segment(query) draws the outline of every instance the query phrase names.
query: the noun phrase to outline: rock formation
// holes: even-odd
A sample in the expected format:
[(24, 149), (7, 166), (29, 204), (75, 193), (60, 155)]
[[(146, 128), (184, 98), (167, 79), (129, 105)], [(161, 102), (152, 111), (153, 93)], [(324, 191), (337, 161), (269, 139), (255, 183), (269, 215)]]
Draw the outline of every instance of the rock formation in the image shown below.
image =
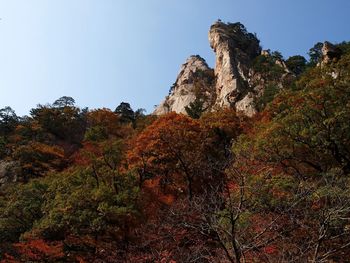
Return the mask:
[[(263, 63), (267, 64), (272, 67), (277, 67), (282, 79), (291, 75), (282, 59), (272, 57), (269, 51), (262, 51), (257, 38), (255, 34), (249, 33), (241, 23), (225, 23), (218, 21), (211, 26), (209, 33), (209, 42), (216, 55), (215, 70), (210, 69), (204, 59), (198, 56), (191, 56), (182, 67), (177, 79), (169, 94), (161, 104), (155, 109), (154, 114), (159, 115), (173, 111), (186, 114), (186, 108), (199, 97), (205, 101), (205, 110), (213, 110), (224, 107), (229, 107), (237, 110), (248, 116), (252, 116), (257, 112), (256, 107), (256, 100), (264, 93), (264, 89), (267, 83), (269, 83), (268, 76), (264, 76), (253, 68), (258, 57), (262, 58)], [(282, 87), (281, 83), (273, 83), (275, 86)]]
[(340, 58), (341, 54), (341, 50), (334, 45), (327, 41), (325, 42), (324, 43), (322, 49), (322, 60), (321, 65), (326, 65)]
[(154, 114), (159, 115), (174, 111), (174, 112), (186, 114), (186, 110), (185, 109), (190, 103), (195, 101), (196, 97), (201, 96), (205, 99), (208, 104), (213, 94), (213, 87), (212, 83), (213, 79), (213, 70), (209, 68), (207, 64), (204, 59), (197, 55), (191, 57), (187, 59), (186, 63), (182, 65), (176, 81), (169, 92), (169, 97), (168, 95), (162, 103), (155, 109)]
[(220, 107), (225, 106), (232, 107), (236, 107), (236, 102), (243, 101), (239, 103), (241, 110), (244, 110), (245, 104), (250, 101), (248, 93), (248, 89), (249, 71), (251, 62), (256, 56), (260, 55), (261, 50), (257, 38), (252, 34), (246, 32), (242, 24), (238, 23), (234, 24), (226, 24), (222, 22), (217, 22), (211, 26), (209, 33), (209, 41), (211, 46), (216, 54), (215, 77), (216, 75), (216, 95), (217, 93), (216, 105)]

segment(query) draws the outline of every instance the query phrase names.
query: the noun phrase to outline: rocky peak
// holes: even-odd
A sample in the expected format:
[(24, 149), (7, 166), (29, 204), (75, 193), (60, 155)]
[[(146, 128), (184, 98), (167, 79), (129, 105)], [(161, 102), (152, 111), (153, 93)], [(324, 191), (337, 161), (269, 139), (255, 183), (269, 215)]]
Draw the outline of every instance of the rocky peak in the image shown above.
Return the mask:
[(256, 34), (249, 33), (244, 26), (244, 25), (238, 22), (236, 23), (225, 23), (221, 21), (217, 21), (210, 27), (209, 34), (209, 42), (215, 53), (221, 46), (228, 46), (231, 50), (237, 49), (241, 51), (246, 55), (248, 55), (251, 59), (261, 54), (261, 48), (259, 44), (259, 41), (255, 35)]
[[(165, 99), (156, 109), (154, 114), (160, 115), (173, 111), (186, 114), (186, 107), (193, 105), (196, 99), (200, 98), (199, 104), (204, 106), (201, 110), (213, 110), (224, 107), (229, 107), (241, 112), (248, 116), (254, 115), (257, 111), (257, 101), (264, 95), (265, 87), (269, 84), (283, 88), (283, 79), (287, 79), (292, 75), (289, 71), (281, 56), (272, 55), (269, 51), (262, 51), (257, 38), (255, 34), (249, 33), (241, 23), (225, 23), (218, 21), (211, 26), (209, 33), (209, 42), (216, 55), (215, 70), (210, 69), (204, 59), (199, 56), (191, 56), (182, 66), (176, 81)], [(265, 67), (270, 67), (274, 70), (274, 74), (269, 75), (262, 72), (270, 72)], [(281, 75), (277, 79), (276, 75)]]
[(209, 33), (209, 41), (211, 46), (216, 54), (215, 74), (216, 80), (216, 106), (221, 107), (232, 107), (249, 115), (254, 114), (253, 98), (248, 83), (250, 75), (250, 66), (253, 59), (258, 56), (261, 52), (259, 41), (254, 34), (247, 32), (244, 26), (240, 23), (229, 23), (227, 24), (219, 21), (211, 26)]
[(186, 61), (181, 67), (180, 71), (177, 78), (173, 92), (180, 88), (184, 85), (188, 84), (192, 84), (195, 80), (200, 74), (209, 70), (211, 70), (210, 69), (206, 62), (203, 58), (198, 55), (194, 55), (189, 57)]
[(168, 95), (165, 99), (160, 105), (155, 108), (154, 114), (159, 115), (174, 111), (174, 112), (186, 114), (186, 106), (195, 101), (198, 96), (203, 96), (210, 100), (209, 98), (213, 95), (212, 83), (213, 81), (213, 70), (209, 68), (205, 60), (198, 55), (194, 55), (189, 57), (183, 65), (182, 65), (176, 81), (171, 88)]
[(340, 58), (341, 54), (341, 50), (330, 42), (326, 41), (327, 42), (324, 42), (322, 49), (322, 60), (321, 64), (324, 65), (328, 64)]

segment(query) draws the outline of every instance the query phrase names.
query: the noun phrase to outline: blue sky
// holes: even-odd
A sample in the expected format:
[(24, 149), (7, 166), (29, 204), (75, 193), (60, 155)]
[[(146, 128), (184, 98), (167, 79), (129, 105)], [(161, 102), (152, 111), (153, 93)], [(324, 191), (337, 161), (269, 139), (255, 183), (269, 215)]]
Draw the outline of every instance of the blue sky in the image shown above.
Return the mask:
[(306, 55), (307, 51), (317, 42), (326, 40), (337, 42), (350, 39), (350, 0), (264, 0), (80, 0), (0, 0), (0, 107), (9, 105), (20, 115), (28, 114), (29, 110), (39, 104), (51, 103), (56, 99), (64, 95), (73, 97), (79, 106), (86, 106), (90, 108), (107, 107), (113, 109), (122, 101), (130, 102), (133, 108), (145, 108), (149, 113), (153, 110), (153, 106), (161, 101), (176, 78), (181, 64), (192, 54), (198, 54), (205, 58), (210, 66), (214, 66), (214, 55), (208, 44), (208, 31), (211, 24), (219, 18), (227, 22), (242, 22), (250, 32), (256, 32), (264, 49), (280, 50), (285, 57), (297, 54)]

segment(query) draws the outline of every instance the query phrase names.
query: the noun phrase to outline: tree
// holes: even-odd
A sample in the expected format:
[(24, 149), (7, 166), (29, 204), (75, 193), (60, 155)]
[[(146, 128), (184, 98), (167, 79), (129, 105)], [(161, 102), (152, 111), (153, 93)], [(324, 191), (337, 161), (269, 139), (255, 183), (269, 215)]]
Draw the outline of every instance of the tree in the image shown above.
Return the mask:
[(204, 105), (204, 101), (196, 97), (196, 99), (187, 106), (185, 108), (187, 115), (194, 119), (199, 119), (204, 111), (205, 111)]
[(280, 90), (280, 88), (275, 84), (269, 84), (267, 85), (266, 85), (262, 95), (256, 100), (255, 104), (258, 111), (263, 111), (268, 104), (273, 101), (273, 100)]
[(13, 132), (15, 128), (19, 121), (19, 119), (15, 112), (11, 107), (7, 106), (7, 107), (0, 109), (0, 136), (7, 136), (12, 132)]
[(290, 70), (297, 76), (304, 72), (306, 68), (306, 60), (303, 56), (297, 55), (296, 56), (292, 56), (290, 57), (286, 60), (286, 64), (289, 70)]
[(121, 102), (119, 106), (116, 108), (114, 112), (118, 114), (120, 117), (122, 122), (127, 123), (133, 123), (135, 120), (135, 113), (131, 107), (129, 103), (123, 102)]
[(100, 182), (98, 185), (91, 173), (87, 170), (76, 169), (76, 170), (51, 179), (46, 197), (46, 201), (43, 205), (42, 209), (45, 216), (41, 218), (32, 233), (50, 239), (54, 239), (58, 237), (63, 238), (70, 234), (77, 235), (89, 235), (97, 240), (102, 234), (114, 237), (125, 238), (132, 223), (136, 219), (137, 213), (136, 203), (138, 192), (137, 188), (133, 182), (133, 174), (119, 174), (119, 188), (115, 188), (112, 182), (108, 182), (108, 178), (100, 178)]
[(202, 132), (205, 136), (205, 140), (203, 142), (206, 148), (205, 153), (207, 157), (207, 162), (210, 162), (210, 166), (214, 168), (214, 170), (222, 172), (230, 165), (233, 157), (231, 149), (232, 145), (236, 140), (240, 134), (250, 129), (250, 121), (246, 117), (239, 115), (232, 109), (221, 109), (221, 110), (204, 113), (199, 120), (202, 128)]
[(348, 41), (344, 41), (340, 43), (335, 46), (340, 49), (342, 54), (349, 54), (350, 52), (350, 42)]
[(308, 54), (310, 57), (310, 62), (311, 66), (314, 66), (321, 60), (322, 56), (322, 51), (323, 43), (319, 42), (318, 42), (309, 50)]
[(57, 146), (53, 146), (41, 143), (35, 142), (27, 143), (29, 144), (18, 146), (14, 153), (14, 159), (19, 161), (21, 166), (22, 174), (25, 180), (27, 180), (32, 177), (39, 177), (44, 175), (51, 171), (58, 171), (62, 170), (65, 166), (66, 162), (63, 149)]
[(122, 124), (125, 123), (121, 120), (121, 116), (114, 112), (108, 109), (98, 109), (91, 111), (87, 114), (87, 130), (85, 134), (85, 140), (92, 141), (102, 141), (114, 138), (125, 138), (132, 135), (132, 128)]
[(128, 153), (131, 166), (138, 170), (140, 186), (147, 178), (160, 176), (162, 182), (171, 189), (175, 190), (185, 187), (189, 198), (192, 198), (195, 189), (195, 181), (205, 179), (203, 175), (206, 170), (200, 169), (200, 165), (205, 163), (202, 158), (204, 158), (202, 148), (200, 126), (198, 122), (183, 115), (179, 115), (175, 113), (170, 113), (158, 119), (149, 126), (137, 137), (131, 151)]
[(276, 56), (274, 57), (270, 56), (260, 55), (256, 57), (255, 58), (253, 62), (253, 69), (258, 73), (262, 74), (263, 77), (267, 80), (271, 82), (273, 81), (276, 82), (280, 82), (282, 76), (285, 72), (284, 68), (281, 65), (276, 63), (276, 59), (281, 55), (278, 53), (274, 55)]
[(18, 242), (20, 236), (31, 229), (35, 221), (42, 217), (42, 212), (41, 207), (44, 201), (44, 194), (47, 189), (47, 185), (39, 180), (34, 180), (27, 184), (18, 184), (8, 189), (5, 194), (0, 197), (0, 242), (6, 242), (10, 241), (14, 242)]
[[(348, 257), (350, 242), (346, 225), (349, 224), (350, 201), (349, 196), (349, 155), (350, 149), (349, 124), (350, 112), (347, 106), (350, 95), (349, 85), (350, 81), (348, 74), (349, 68), (349, 57), (345, 56), (337, 64), (330, 67), (317, 67), (307, 72), (296, 84), (295, 89), (281, 92), (266, 109), (264, 117), (256, 124), (254, 130), (242, 136), (234, 147), (234, 152), (237, 159), (235, 167), (245, 174), (249, 185), (248, 189), (256, 189), (245, 202), (251, 215), (256, 216), (259, 211), (272, 216), (271, 220), (274, 231), (268, 234), (268, 240), (272, 240), (276, 254), (270, 256), (270, 261), (293, 261), (300, 262), (308, 258), (313, 262), (320, 262), (330, 260), (342, 262)], [(332, 77), (331, 72), (338, 72), (338, 78)]]
[(277, 51), (273, 51), (271, 54), (271, 56), (275, 61), (279, 60), (277, 61), (283, 61), (283, 56), (281, 52)]
[(53, 103), (53, 107), (60, 108), (70, 107), (74, 107), (75, 105), (75, 101), (72, 97), (64, 96), (58, 99)]
[(66, 141), (73, 144), (79, 144), (82, 140), (85, 132), (86, 126), (86, 112), (78, 108), (70, 105), (69, 99), (67, 103), (64, 99), (63, 101), (58, 102), (59, 107), (53, 107), (50, 105), (38, 105), (38, 107), (33, 109), (30, 111), (32, 119), (40, 126), (44, 132), (54, 135), (57, 139)]
[(234, 42), (240, 49), (245, 51), (251, 58), (255, 58), (257, 56), (261, 53), (260, 41), (257, 37), (256, 34), (250, 33), (248, 32), (246, 28), (242, 23), (238, 22), (236, 23), (227, 23), (227, 27), (228, 31), (231, 35), (232, 39)]

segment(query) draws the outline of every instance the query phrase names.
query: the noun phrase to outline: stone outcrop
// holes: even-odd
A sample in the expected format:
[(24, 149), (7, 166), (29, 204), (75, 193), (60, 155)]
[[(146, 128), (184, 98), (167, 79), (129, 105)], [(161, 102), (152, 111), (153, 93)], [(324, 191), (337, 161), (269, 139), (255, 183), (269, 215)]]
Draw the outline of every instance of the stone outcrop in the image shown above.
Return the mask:
[[(293, 75), (288, 69), (282, 58), (272, 56), (268, 50), (262, 51), (257, 38), (255, 34), (249, 33), (241, 23), (225, 23), (218, 21), (211, 26), (209, 33), (209, 42), (216, 55), (215, 70), (210, 69), (204, 59), (198, 56), (191, 56), (182, 67), (177, 79), (169, 94), (161, 104), (155, 109), (154, 114), (159, 115), (173, 111), (186, 114), (186, 108), (199, 97), (204, 102), (204, 110), (208, 111), (224, 107), (229, 107), (241, 112), (248, 116), (252, 116), (257, 112), (256, 105), (256, 101), (263, 95), (266, 85), (271, 83), (268, 75), (255, 70), (254, 66), (258, 57), (263, 65), (267, 64), (274, 69), (277, 66), (281, 79), (276, 82), (274, 78), (274, 86), (283, 87), (282, 82)], [(261, 59), (263, 55), (268, 59)]]
[(334, 45), (327, 41), (325, 42), (324, 43), (322, 49), (322, 60), (321, 65), (325, 65), (330, 64), (330, 63), (339, 59), (341, 55), (341, 50)]
[(10, 183), (17, 182), (19, 178), (20, 172), (20, 167), (18, 163), (13, 161), (6, 161), (2, 160), (1, 162), (0, 160), (0, 188), (4, 187), (5, 186)]
[(197, 55), (188, 58), (185, 64), (182, 65), (176, 81), (171, 89), (170, 88), (169, 94), (161, 104), (155, 108), (154, 114), (159, 115), (174, 111), (174, 112), (186, 114), (186, 110), (185, 109), (190, 103), (195, 101), (196, 97), (200, 96), (204, 97), (207, 104), (207, 107), (212, 98), (214, 92), (212, 83), (213, 79), (213, 70), (209, 68), (207, 64), (204, 59)]
[(250, 113), (252, 109), (246, 104), (251, 101), (249, 98), (244, 98), (247, 96), (251, 97), (253, 95), (249, 94), (249, 87), (248, 83), (249, 79), (249, 71), (251, 62), (256, 56), (260, 55), (261, 49), (259, 45), (259, 42), (253, 34), (246, 32), (243, 25), (239, 23), (231, 24), (226, 24), (220, 21), (219, 21), (211, 26), (209, 33), (209, 42), (216, 55), (215, 73), (216, 79), (216, 105), (220, 107), (236, 107), (237, 102), (240, 106), (240, 110), (244, 111), (248, 110)]

